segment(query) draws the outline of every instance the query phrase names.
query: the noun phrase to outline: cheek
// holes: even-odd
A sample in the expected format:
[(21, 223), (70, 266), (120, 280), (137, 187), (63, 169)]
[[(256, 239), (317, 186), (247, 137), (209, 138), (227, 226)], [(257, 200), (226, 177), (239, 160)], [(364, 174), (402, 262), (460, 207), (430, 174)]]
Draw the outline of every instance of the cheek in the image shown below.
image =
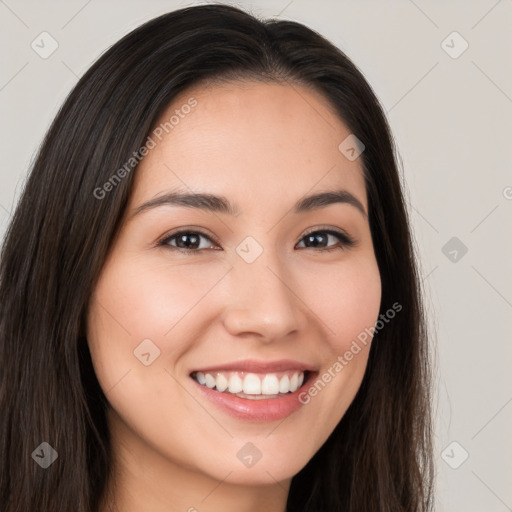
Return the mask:
[(90, 317), (97, 326), (101, 328), (102, 336), (129, 342), (133, 346), (132, 350), (144, 339), (149, 338), (160, 344), (162, 350), (173, 349), (179, 350), (180, 346), (179, 341), (173, 335), (173, 329), (178, 326), (177, 330), (181, 328), (180, 322), (187, 319), (189, 315), (201, 311), (201, 300), (226, 271), (218, 267), (199, 272), (191, 267), (158, 263), (152, 264), (135, 259), (119, 260), (105, 268), (99, 281), (93, 298)]
[(377, 262), (371, 254), (368, 258), (351, 258), (333, 270), (332, 266), (315, 272), (313, 281), (315, 285), (307, 296), (307, 304), (324, 329), (325, 344), (318, 347), (318, 352), (322, 354), (323, 363), (318, 376), (312, 380), (299, 399), (310, 412), (308, 416), (312, 422), (309, 428), (311, 447), (320, 446), (331, 433), (342, 418), (355, 397), (360, 386), (366, 369), (371, 341), (371, 331), (364, 330), (374, 327), (379, 315), (381, 296), (381, 282)]
[(348, 350), (353, 340), (370, 328), (375, 326), (379, 313), (381, 298), (381, 282), (378, 267), (374, 257), (358, 259), (354, 258), (335, 267), (331, 266), (316, 272), (312, 279), (307, 280), (314, 283), (314, 287), (306, 294), (308, 288), (304, 288), (303, 296), (308, 297), (307, 304), (320, 320), (324, 327), (331, 351), (341, 354)]
[[(166, 371), (173, 368), (183, 354), (190, 350), (199, 338), (196, 331), (201, 323), (208, 324), (212, 312), (205, 310), (207, 302), (203, 299), (225, 273), (226, 269), (217, 265), (205, 266), (201, 272), (185, 266), (165, 264), (159, 261), (148, 264), (139, 258), (119, 257), (106, 264), (98, 282), (89, 307), (87, 337), (93, 363), (99, 381), (104, 391), (115, 388), (115, 394), (119, 395), (127, 385), (125, 376), (130, 375), (128, 380), (140, 382), (140, 390), (147, 386), (153, 389), (159, 389), (162, 383), (154, 379), (157, 374), (164, 375), (165, 388), (169, 388), (170, 377)], [(144, 366), (144, 358), (150, 362), (148, 366)], [(127, 395), (128, 400), (134, 398)]]
[[(148, 442), (159, 439), (176, 454), (182, 453), (171, 436), (176, 434), (179, 439), (187, 439), (186, 425), (174, 424), (164, 411), (180, 411), (185, 416), (197, 412), (194, 408), (195, 402), (183, 401), (181, 387), (172, 376), (174, 363), (187, 351), (198, 337), (186, 334), (186, 327), (201, 310), (200, 300), (224, 272), (219, 268), (209, 276), (194, 274), (191, 270), (159, 264), (142, 266), (137, 258), (119, 258), (105, 266), (90, 303), (88, 315), (87, 337), (94, 367), (98, 380), (111, 405), (129, 426)], [(149, 353), (150, 364), (146, 365), (136, 356)], [(146, 422), (145, 418), (159, 418), (151, 422)]]

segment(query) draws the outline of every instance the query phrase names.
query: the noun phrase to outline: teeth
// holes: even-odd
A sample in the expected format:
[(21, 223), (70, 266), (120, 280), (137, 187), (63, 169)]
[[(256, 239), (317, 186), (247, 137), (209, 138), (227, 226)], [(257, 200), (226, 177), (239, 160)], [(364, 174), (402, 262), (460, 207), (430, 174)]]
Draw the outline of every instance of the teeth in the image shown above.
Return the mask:
[(271, 395), (279, 393), (279, 381), (276, 375), (271, 374), (265, 376), (261, 384), (261, 391), (263, 395)]
[(304, 372), (300, 371), (293, 372), (279, 372), (280, 377), (274, 373), (272, 374), (259, 375), (254, 373), (236, 372), (215, 372), (215, 374), (209, 373), (196, 372), (193, 376), (200, 384), (206, 386), (211, 389), (215, 388), (218, 392), (227, 392), (240, 395), (244, 398), (250, 395), (255, 399), (258, 399), (271, 396), (275, 397), (280, 394), (285, 394), (290, 392), (294, 392), (303, 384), (304, 378)]
[(228, 387), (228, 381), (224, 375), (220, 374), (219, 374), (216, 379), (216, 389), (221, 392), (225, 391)]
[(212, 375), (207, 373), (205, 376), (205, 380), (206, 384), (207, 387), (212, 388), (216, 386), (216, 380)]
[(290, 391), (293, 392), (298, 388), (298, 374), (296, 373), (295, 372), (290, 380)]
[(229, 379), (229, 387), (228, 391), (231, 393), (237, 393), (241, 392), (243, 388), (243, 384), (241, 379), (237, 374), (233, 374)]
[(243, 383), (243, 392), (246, 394), (257, 395), (261, 395), (261, 382), (257, 375), (253, 374), (249, 374), (245, 376)]
[(280, 393), (287, 393), (290, 389), (290, 381), (288, 376), (286, 375), (280, 380), (279, 389)]

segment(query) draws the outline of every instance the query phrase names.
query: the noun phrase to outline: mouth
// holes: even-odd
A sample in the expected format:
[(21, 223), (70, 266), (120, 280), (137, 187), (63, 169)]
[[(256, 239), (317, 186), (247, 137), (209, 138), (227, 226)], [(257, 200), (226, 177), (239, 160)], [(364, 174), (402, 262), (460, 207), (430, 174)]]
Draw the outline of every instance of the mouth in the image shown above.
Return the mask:
[(270, 364), (246, 361), (232, 364), (192, 371), (189, 375), (199, 390), (201, 394), (225, 412), (239, 419), (250, 421), (267, 422), (285, 418), (303, 406), (299, 396), (318, 372), (312, 367), (291, 361), (281, 361)]
[(191, 377), (202, 386), (206, 387), (221, 393), (228, 393), (241, 398), (252, 400), (271, 399), (275, 399), (297, 391), (308, 378), (310, 372), (300, 370), (292, 371), (286, 371), (267, 373), (256, 373), (240, 371), (230, 371), (192, 372)]

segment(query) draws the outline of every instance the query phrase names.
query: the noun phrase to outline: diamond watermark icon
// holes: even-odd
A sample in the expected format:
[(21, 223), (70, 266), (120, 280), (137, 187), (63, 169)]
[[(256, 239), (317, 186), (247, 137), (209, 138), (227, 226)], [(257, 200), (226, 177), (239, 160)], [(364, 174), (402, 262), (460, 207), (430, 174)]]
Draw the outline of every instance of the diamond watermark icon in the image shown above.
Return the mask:
[(441, 249), (443, 253), (448, 259), (454, 263), (458, 263), (464, 256), (468, 251), (467, 247), (460, 239), (456, 237), (452, 237)]
[(160, 355), (160, 350), (156, 344), (149, 339), (145, 339), (138, 345), (134, 351), (134, 355), (146, 366), (151, 365)]
[(248, 236), (237, 246), (236, 251), (242, 259), (248, 263), (254, 262), (263, 252), (263, 248), (252, 236)]
[(252, 467), (262, 458), (262, 454), (260, 450), (251, 442), (247, 442), (237, 453), (237, 458), (248, 468)]
[(47, 32), (43, 31), (33, 40), (31, 44), (31, 48), (43, 59), (47, 59), (56, 51), (59, 46), (58, 42)]
[(341, 142), (338, 147), (339, 150), (348, 160), (353, 161), (357, 159), (361, 155), (365, 149), (365, 146), (361, 140), (353, 134), (351, 134)]
[(453, 469), (457, 469), (469, 458), (469, 454), (462, 445), (455, 441), (453, 441), (443, 450), (441, 454), (441, 458)]
[(456, 31), (452, 31), (441, 43), (441, 48), (453, 59), (457, 59), (468, 49), (469, 45), (467, 41), (463, 38), (461, 34)]
[(58, 457), (58, 453), (51, 445), (46, 442), (43, 442), (33, 451), (31, 455), (34, 460), (44, 469), (48, 468)]

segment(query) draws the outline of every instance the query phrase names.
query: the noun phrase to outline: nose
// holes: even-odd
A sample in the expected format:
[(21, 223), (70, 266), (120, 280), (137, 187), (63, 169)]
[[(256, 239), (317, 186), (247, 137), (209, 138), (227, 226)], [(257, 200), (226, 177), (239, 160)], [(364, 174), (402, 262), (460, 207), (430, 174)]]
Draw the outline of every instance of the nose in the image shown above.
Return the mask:
[(223, 322), (227, 331), (234, 336), (246, 335), (251, 334), (258, 337), (261, 341), (270, 342), (285, 338), (302, 330), (307, 324), (304, 301), (294, 290), (294, 280), (290, 271), (286, 271), (283, 265), (279, 264), (276, 259), (264, 258), (263, 255), (255, 261), (249, 264), (242, 260), (235, 262), (234, 267), (228, 275), (229, 298), (226, 302), (223, 317)]

